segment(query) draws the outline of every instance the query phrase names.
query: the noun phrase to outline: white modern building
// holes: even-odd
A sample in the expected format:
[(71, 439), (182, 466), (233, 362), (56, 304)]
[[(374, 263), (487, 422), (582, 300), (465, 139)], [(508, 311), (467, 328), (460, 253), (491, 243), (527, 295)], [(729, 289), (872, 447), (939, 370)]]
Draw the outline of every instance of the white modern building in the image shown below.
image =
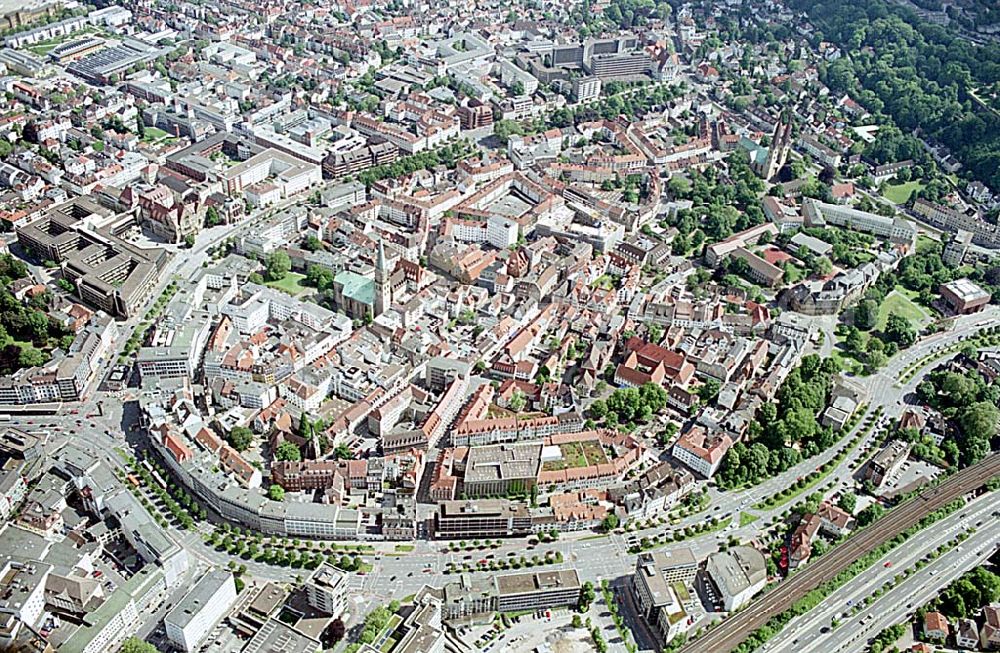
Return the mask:
[(322, 564), (314, 573), (305, 586), (308, 604), (318, 610), (336, 617), (343, 613), (346, 608), (346, 603), (348, 587), (348, 574), (341, 570), (329, 564)]
[(808, 197), (805, 202), (804, 213), (809, 224), (813, 226), (820, 226), (827, 224), (864, 231), (897, 243), (914, 244), (916, 240), (917, 230), (916, 224), (911, 221), (900, 218), (882, 216), (840, 205), (824, 203)]
[(763, 555), (753, 547), (737, 546), (723, 552), (714, 553), (709, 556), (706, 565), (706, 572), (709, 578), (718, 591), (726, 611), (733, 611), (742, 608), (759, 592), (764, 588), (767, 578), (766, 565)]
[(235, 603), (237, 596), (235, 583), (232, 573), (222, 570), (213, 570), (201, 578), (191, 591), (168, 613), (164, 620), (167, 637), (174, 646), (187, 653), (197, 650), (204, 639)]

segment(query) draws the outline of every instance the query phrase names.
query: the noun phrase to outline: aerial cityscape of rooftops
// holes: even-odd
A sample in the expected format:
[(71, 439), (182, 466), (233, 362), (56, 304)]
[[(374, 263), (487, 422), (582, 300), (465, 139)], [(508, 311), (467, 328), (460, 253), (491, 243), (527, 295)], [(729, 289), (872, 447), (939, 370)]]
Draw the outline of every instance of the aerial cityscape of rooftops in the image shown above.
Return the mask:
[(0, 0), (0, 622), (0, 652), (39, 653), (866, 653), (1000, 650), (1000, 4), (980, 0)]

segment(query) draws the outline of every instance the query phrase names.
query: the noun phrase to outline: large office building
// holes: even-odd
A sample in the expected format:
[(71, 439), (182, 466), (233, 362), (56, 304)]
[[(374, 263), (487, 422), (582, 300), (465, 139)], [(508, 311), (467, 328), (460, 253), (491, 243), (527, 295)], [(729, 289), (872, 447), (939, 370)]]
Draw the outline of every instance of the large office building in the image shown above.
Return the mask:
[(257, 154), (225, 171), (220, 177), (226, 191), (231, 195), (245, 194), (250, 202), (258, 206), (271, 204), (305, 190), (320, 183), (322, 178), (320, 165), (306, 162), (276, 149), (270, 148)]
[(639, 50), (630, 52), (601, 54), (591, 57), (589, 68), (593, 76), (601, 80), (612, 80), (647, 75), (652, 69), (654, 60), (644, 51)]
[(569, 569), (504, 575), (496, 577), (497, 595), (497, 610), (501, 612), (512, 612), (578, 605), (581, 592), (581, 586), (576, 570)]
[(531, 518), (526, 505), (502, 500), (479, 500), (477, 501), (446, 501), (439, 503), (436, 519), (436, 537), (440, 539), (465, 539), (525, 536), (531, 532)]
[(864, 473), (864, 479), (870, 481), (877, 487), (882, 486), (888, 479), (896, 474), (907, 459), (912, 448), (906, 441), (894, 439), (873, 456), (866, 467)]
[(209, 336), (211, 322), (208, 316), (198, 316), (193, 320), (178, 324), (174, 323), (158, 326), (153, 336), (154, 340), (147, 346), (141, 347), (137, 356), (137, 365), (142, 379), (192, 378), (197, 368)]
[(585, 77), (577, 77), (572, 80), (572, 89), (573, 95), (577, 102), (583, 103), (598, 99), (600, 95), (602, 82), (600, 78), (596, 76), (589, 76)]
[(882, 216), (841, 205), (824, 203), (808, 197), (804, 205), (804, 214), (810, 226), (822, 226), (826, 224), (863, 231), (896, 243), (912, 245), (916, 242), (917, 228), (914, 222), (905, 219)]
[(658, 551), (640, 554), (637, 559), (636, 565), (637, 571), (641, 568), (646, 569), (654, 569), (668, 584), (681, 583), (690, 587), (694, 582), (698, 568), (698, 561), (690, 548), (679, 548), (671, 550)]
[(982, 310), (991, 301), (991, 295), (969, 279), (962, 278), (941, 285), (939, 290), (942, 298), (952, 313), (959, 315), (968, 314)]
[(176, 647), (186, 653), (191, 653), (198, 649), (204, 639), (235, 603), (237, 595), (233, 574), (223, 570), (213, 570), (202, 577), (192, 589), (166, 616), (164, 621), (167, 638)]
[(641, 555), (637, 561), (632, 587), (637, 606), (648, 623), (659, 632), (664, 644), (667, 644), (690, 627), (693, 622), (692, 611), (697, 605), (688, 588), (689, 584), (678, 578), (687, 576), (686, 572), (678, 576), (670, 569), (665, 574), (655, 559), (659, 554)]
[(513, 612), (574, 606), (578, 604), (581, 592), (581, 585), (576, 570), (569, 570), (518, 573), (496, 576), (492, 578), (478, 578), (463, 574), (458, 581), (446, 584), (442, 591), (443, 600), (442, 613), (446, 619), (462, 619), (499, 612)]
[(118, 44), (100, 49), (93, 53), (83, 57), (76, 61), (68, 67), (67, 71), (95, 84), (103, 84), (112, 83), (120, 76), (134, 66), (151, 61), (162, 55), (169, 53), (169, 49), (159, 49), (136, 39), (125, 39)]
[(698, 569), (698, 561), (688, 547), (671, 550), (643, 553), (638, 556), (632, 586), (637, 605), (647, 622), (660, 633), (665, 645), (689, 628), (693, 620), (690, 615), (697, 605), (689, 590), (693, 585)]
[(161, 271), (170, 256), (165, 249), (141, 249), (119, 238), (118, 234), (131, 224), (131, 218), (115, 223), (113, 215), (88, 197), (77, 197), (70, 201), (51, 208), (38, 219), (17, 229), (18, 242), (44, 260), (51, 260), (61, 265), (64, 278), (73, 283), (80, 299), (116, 317), (128, 318), (141, 308), (155, 287)]
[(957, 268), (962, 264), (969, 250), (973, 237), (972, 233), (963, 229), (959, 229), (950, 240), (946, 243), (942, 253), (942, 261), (950, 267)]
[(501, 496), (510, 493), (528, 493), (536, 484), (541, 465), (542, 443), (507, 443), (503, 444), (471, 448), (466, 459), (463, 487), (465, 495), (472, 497)]

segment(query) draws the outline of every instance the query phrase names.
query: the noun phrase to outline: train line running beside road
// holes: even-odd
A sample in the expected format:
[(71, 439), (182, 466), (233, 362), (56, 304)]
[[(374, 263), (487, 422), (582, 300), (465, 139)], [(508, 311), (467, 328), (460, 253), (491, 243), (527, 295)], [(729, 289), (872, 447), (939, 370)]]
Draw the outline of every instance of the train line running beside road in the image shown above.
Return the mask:
[(1000, 454), (992, 454), (980, 462), (950, 476), (936, 487), (929, 489), (890, 511), (880, 520), (832, 549), (825, 555), (778, 585), (769, 592), (754, 601), (742, 611), (728, 618), (718, 626), (682, 648), (681, 653), (730, 653), (755, 630), (767, 624), (770, 619), (793, 606), (797, 601), (824, 582), (830, 580), (857, 560), (916, 524), (926, 516), (965, 494), (981, 487), (993, 478), (1000, 475)]

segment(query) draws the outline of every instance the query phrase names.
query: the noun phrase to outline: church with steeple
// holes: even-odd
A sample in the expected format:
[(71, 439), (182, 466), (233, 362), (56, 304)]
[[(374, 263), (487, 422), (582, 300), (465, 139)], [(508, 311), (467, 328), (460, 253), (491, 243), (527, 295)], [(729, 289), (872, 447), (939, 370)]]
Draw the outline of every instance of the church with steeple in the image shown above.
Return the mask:
[(383, 241), (380, 239), (378, 245), (378, 251), (376, 259), (374, 278), (375, 291), (374, 296), (373, 316), (376, 317), (380, 315), (390, 308), (392, 303), (391, 272), (387, 266)]

